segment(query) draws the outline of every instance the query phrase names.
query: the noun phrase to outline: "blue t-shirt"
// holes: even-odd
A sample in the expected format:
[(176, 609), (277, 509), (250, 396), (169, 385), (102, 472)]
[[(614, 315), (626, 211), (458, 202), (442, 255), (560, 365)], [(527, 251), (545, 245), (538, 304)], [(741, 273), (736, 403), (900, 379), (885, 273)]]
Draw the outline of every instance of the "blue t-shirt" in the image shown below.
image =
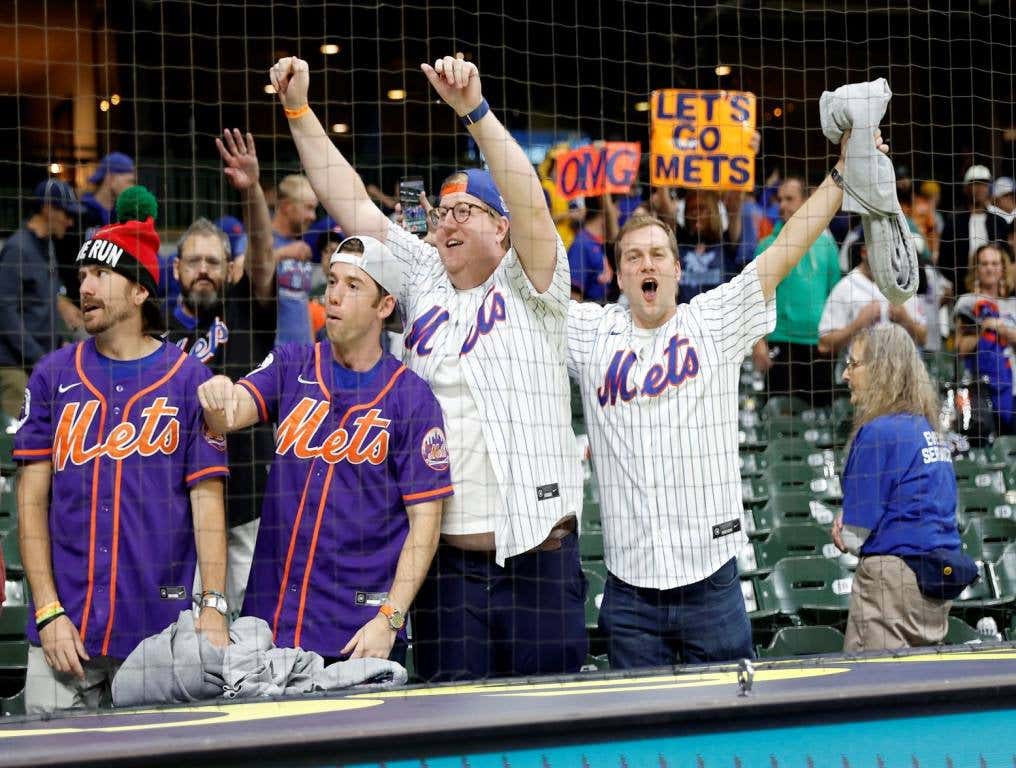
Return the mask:
[(585, 301), (602, 302), (606, 298), (608, 286), (600, 283), (597, 278), (603, 272), (605, 255), (603, 240), (597, 238), (586, 229), (582, 229), (576, 236), (567, 252), (571, 276), (571, 285), (581, 292)]
[(843, 523), (871, 531), (860, 551), (862, 555), (919, 555), (938, 549), (959, 550), (960, 539), (956, 521), (957, 487), (949, 446), (932, 428), (924, 417), (912, 414), (880, 416), (859, 429), (852, 445), (843, 474)]
[(678, 243), (678, 254), (682, 268), (678, 292), (678, 303), (688, 303), (696, 295), (711, 290), (728, 281), (738, 273), (734, 260), (735, 256), (727, 245), (722, 243), (700, 246), (693, 244)]
[[(278, 262), (277, 271), (278, 301), (278, 320), (276, 344), (291, 343), (309, 344), (312, 339), (310, 318), (308, 309), (309, 295), (315, 264), (311, 261), (303, 261), (295, 259), (283, 259)], [(277, 249), (293, 242), (299, 242), (300, 238), (291, 238), (273, 231), (273, 248)]]

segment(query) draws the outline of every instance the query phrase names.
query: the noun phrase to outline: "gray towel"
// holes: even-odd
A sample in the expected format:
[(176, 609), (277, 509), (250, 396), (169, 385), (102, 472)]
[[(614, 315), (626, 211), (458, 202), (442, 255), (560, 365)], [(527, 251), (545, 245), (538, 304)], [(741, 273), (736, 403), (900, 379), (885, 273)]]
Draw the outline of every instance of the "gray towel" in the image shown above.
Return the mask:
[(892, 94), (885, 78), (871, 82), (845, 85), (832, 92), (825, 91), (820, 98), (820, 115), (824, 136), (838, 145), (844, 132), (851, 129), (845, 157), (843, 210), (861, 215), (869, 261), (875, 283), (891, 303), (900, 305), (916, 293), (919, 281), (917, 252), (909, 226), (896, 196), (895, 175), (890, 159), (873, 146), (872, 138), (884, 115)]
[(391, 688), (404, 685), (409, 677), (401, 665), (387, 660), (367, 658), (334, 663), (326, 667), (320, 655), (300, 649), (275, 648), (269, 626), (261, 619), (244, 616), (230, 626), (230, 645), (224, 649), (217, 648), (195, 631), (193, 613), (189, 610), (180, 613), (177, 621), (158, 634), (143, 640), (124, 662), (113, 680), (112, 692), (114, 707), (192, 702), (220, 698), (231, 699), (289, 695), (336, 690), (356, 686)]

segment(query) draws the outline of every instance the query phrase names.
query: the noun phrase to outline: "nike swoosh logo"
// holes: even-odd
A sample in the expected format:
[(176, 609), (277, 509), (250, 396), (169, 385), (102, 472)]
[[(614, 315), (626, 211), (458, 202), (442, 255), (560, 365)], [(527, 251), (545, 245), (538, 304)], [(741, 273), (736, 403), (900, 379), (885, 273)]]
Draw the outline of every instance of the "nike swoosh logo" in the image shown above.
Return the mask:
[(621, 335), (622, 332), (618, 331), (611, 331), (610, 330), (609, 335)]
[(317, 385), (317, 382), (313, 380), (307, 380), (302, 377), (302, 375), (298, 375), (297, 379), (299, 383), (310, 385)]
[(63, 394), (73, 388), (79, 386), (82, 382), (77, 382), (72, 384), (66, 385), (59, 385), (58, 388), (59, 393)]

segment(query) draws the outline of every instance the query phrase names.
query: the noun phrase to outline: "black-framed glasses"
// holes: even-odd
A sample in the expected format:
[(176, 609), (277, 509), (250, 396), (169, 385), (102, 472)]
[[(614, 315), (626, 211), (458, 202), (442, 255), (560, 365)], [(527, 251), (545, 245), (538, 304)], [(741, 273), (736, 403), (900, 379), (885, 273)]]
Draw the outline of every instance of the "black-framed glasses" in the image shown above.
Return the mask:
[(445, 207), (441, 206), (434, 208), (429, 212), (428, 217), (431, 226), (436, 229), (445, 218), (450, 210), (454, 220), (460, 224), (464, 224), (469, 219), (474, 208), (480, 210), (493, 216), (494, 214), (487, 208), (481, 205), (465, 202), (460, 202), (451, 207)]

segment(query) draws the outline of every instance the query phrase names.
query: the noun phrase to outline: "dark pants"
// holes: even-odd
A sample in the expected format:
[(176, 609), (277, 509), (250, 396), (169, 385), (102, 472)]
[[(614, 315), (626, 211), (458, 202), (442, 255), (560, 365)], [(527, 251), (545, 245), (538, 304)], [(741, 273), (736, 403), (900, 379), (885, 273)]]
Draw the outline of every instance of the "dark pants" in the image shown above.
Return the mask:
[(465, 680), (501, 676), (577, 673), (585, 659), (588, 644), (584, 624), (585, 579), (580, 568), (577, 536), (573, 533), (564, 538), (559, 550), (529, 552), (507, 559), (504, 569), (496, 564), (493, 553), (464, 551), (444, 544), (440, 545), (427, 577), (413, 604), (414, 656), (417, 674), (425, 681)]
[(722, 662), (753, 657), (752, 634), (739, 582), (736, 560), (732, 559), (705, 580), (667, 591), (631, 586), (609, 573), (599, 615), (599, 629), (607, 638), (610, 669), (626, 669), (700, 663)]
[(803, 399), (813, 407), (825, 407), (831, 403), (833, 391), (833, 371), (834, 361), (830, 358), (819, 354), (817, 347), (781, 341), (770, 341), (769, 345), (773, 363), (767, 374), (767, 388), (769, 396), (782, 395), (794, 395)]

